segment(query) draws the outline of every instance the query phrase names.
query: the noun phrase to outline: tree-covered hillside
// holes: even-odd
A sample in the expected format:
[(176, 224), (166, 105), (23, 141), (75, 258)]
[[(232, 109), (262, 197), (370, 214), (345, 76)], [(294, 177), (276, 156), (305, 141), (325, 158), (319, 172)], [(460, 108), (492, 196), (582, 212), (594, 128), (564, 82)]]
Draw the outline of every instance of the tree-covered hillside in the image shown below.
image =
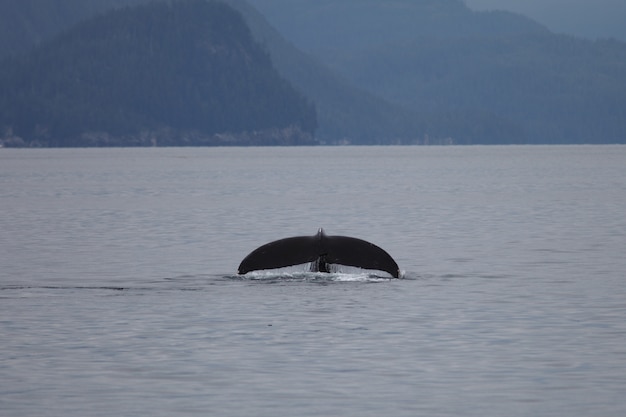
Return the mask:
[(281, 36), (254, 7), (245, 0), (224, 0), (242, 13), (257, 40), (267, 48), (277, 69), (281, 74), (316, 104), (319, 126), (315, 136), (323, 143), (332, 144), (369, 144), (414, 143), (423, 139), (423, 134), (426, 124), (420, 115), (399, 105), (394, 105), (373, 94), (356, 87), (343, 77), (332, 71), (318, 60), (296, 48), (293, 43)]
[(313, 143), (312, 136), (316, 127), (315, 108), (276, 72), (267, 53), (255, 42), (239, 13), (221, 3), (198, 0), (160, 2), (112, 11), (84, 22), (23, 56), (4, 61), (0, 69), (0, 129), (6, 145), (37, 144), (44, 146), (144, 145), (291, 144)]
[(0, 5), (0, 57), (11, 54), (24, 52), (32, 46), (36, 44), (47, 40), (80, 21), (93, 16), (98, 13), (117, 7), (135, 5), (146, 2), (146, 0), (1, 0)]

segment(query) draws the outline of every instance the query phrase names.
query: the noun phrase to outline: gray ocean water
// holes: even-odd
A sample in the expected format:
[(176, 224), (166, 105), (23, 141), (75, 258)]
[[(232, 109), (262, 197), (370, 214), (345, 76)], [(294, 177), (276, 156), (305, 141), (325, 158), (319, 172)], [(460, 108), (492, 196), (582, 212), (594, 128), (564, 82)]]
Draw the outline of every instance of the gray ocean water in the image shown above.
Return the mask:
[[(510, 147), (379, 147), (0, 150), (0, 416), (568, 416), (623, 417), (626, 413), (626, 146)], [(361, 237), (386, 249), (400, 265), (405, 279), (396, 280), (357, 271), (327, 275), (293, 271), (236, 276), (240, 259), (261, 244), (287, 236), (314, 234), (321, 226), (329, 233)]]

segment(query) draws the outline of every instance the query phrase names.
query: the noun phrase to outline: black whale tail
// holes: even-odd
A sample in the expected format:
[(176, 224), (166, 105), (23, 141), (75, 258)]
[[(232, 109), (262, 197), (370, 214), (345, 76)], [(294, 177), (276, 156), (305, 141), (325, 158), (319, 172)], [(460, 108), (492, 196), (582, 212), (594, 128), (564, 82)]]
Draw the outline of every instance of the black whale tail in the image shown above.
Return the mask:
[(239, 266), (238, 273), (243, 274), (251, 271), (267, 269), (274, 269), (312, 262), (313, 271), (328, 272), (328, 264), (338, 264), (367, 269), (385, 271), (397, 279), (400, 273), (398, 265), (390, 255), (381, 248), (367, 241), (355, 238), (343, 236), (327, 236), (321, 228), (315, 236), (307, 236), (291, 237), (270, 242), (258, 248), (245, 257)]

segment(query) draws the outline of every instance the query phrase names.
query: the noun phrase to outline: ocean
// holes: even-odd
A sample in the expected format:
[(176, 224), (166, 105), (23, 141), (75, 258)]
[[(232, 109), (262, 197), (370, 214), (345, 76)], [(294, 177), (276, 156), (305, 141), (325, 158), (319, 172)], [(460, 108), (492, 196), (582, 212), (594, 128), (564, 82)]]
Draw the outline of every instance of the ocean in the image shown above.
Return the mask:
[[(457, 146), (448, 147), (158, 148), (104, 149), (0, 149), (0, 416), (421, 416), (514, 416), (623, 417), (626, 407), (626, 146)], [(351, 268), (328, 274), (306, 272), (304, 266), (237, 276), (239, 262), (259, 245), (284, 237), (315, 234), (321, 226), (329, 234), (362, 238), (384, 248), (399, 263), (403, 279)]]

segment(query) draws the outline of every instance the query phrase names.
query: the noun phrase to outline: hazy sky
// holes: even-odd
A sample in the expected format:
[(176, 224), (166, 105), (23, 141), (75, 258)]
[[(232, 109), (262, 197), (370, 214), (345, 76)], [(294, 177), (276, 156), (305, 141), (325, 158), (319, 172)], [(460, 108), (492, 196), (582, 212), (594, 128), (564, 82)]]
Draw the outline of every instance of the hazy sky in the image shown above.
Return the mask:
[(495, 9), (515, 11), (530, 17), (546, 26), (554, 32), (572, 34), (592, 38), (602, 38), (613, 37), (626, 41), (626, 0), (465, 0), (466, 5), (475, 10), (490, 10)]

